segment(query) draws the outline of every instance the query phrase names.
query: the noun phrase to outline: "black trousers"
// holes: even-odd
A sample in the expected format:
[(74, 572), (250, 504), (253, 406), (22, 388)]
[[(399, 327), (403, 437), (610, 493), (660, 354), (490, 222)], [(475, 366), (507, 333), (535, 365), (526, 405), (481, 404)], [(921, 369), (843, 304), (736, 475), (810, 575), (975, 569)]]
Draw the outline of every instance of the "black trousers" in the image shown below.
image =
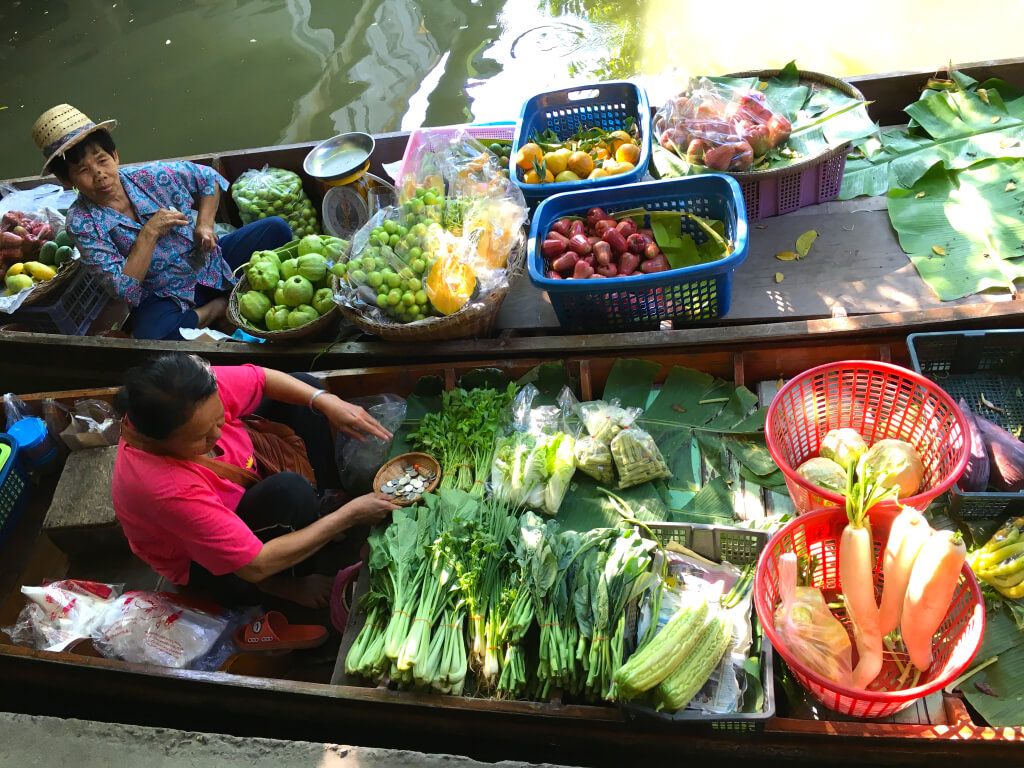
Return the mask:
[[(304, 440), (320, 493), (302, 476), (293, 472), (282, 472), (263, 479), (246, 490), (235, 512), (263, 542), (305, 527), (316, 521), (320, 516), (323, 493), (340, 487), (329, 423), (324, 415), (305, 406), (296, 406), (264, 398), (254, 413), (290, 427)], [(216, 576), (194, 561), (190, 567), (189, 588), (222, 604), (251, 604), (260, 602), (260, 593), (252, 584), (232, 574)], [(301, 576), (316, 572), (320, 563), (311, 557), (291, 569), (291, 576)], [(307, 373), (292, 373), (294, 377), (320, 389), (320, 381)]]

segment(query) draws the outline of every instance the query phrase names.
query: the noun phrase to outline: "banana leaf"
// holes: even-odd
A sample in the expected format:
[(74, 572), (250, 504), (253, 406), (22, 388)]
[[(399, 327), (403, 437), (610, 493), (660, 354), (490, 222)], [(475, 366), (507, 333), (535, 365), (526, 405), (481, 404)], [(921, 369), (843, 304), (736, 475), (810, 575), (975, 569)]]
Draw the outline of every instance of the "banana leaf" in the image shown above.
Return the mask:
[(889, 213), (900, 243), (923, 278), (941, 300), (952, 300), (984, 290), (996, 288), (1013, 291), (1013, 281), (1024, 276), (1024, 160), (987, 160), (955, 172), (938, 162), (908, 189), (892, 189), (888, 196)]
[(991, 727), (1024, 726), (1024, 702), (1021, 698), (1021, 693), (1024, 689), (1024, 637), (1004, 606), (987, 613), (984, 638), (974, 663), (996, 656), (998, 660), (961, 683), (960, 687), (966, 699)]
[(1001, 80), (991, 79), (980, 84), (958, 72), (953, 72), (958, 91), (925, 91), (920, 99), (905, 108), (912, 121), (906, 130), (891, 130), (881, 134), (877, 141), (866, 139), (858, 144), (861, 156), (848, 159), (838, 199), (849, 199), (862, 195), (882, 195), (892, 188), (910, 188), (939, 161), (949, 170), (964, 169), (979, 161), (991, 158), (1024, 158), (1024, 98), (1021, 91)]

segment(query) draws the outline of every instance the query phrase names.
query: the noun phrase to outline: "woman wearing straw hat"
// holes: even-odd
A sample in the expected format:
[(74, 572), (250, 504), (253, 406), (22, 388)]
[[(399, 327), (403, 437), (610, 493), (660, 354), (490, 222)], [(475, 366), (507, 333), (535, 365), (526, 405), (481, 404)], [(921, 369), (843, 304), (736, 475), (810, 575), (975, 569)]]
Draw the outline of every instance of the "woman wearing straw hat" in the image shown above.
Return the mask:
[(52, 172), (65, 186), (77, 188), (79, 196), (69, 209), (66, 224), (87, 264), (102, 273), (109, 290), (134, 308), (134, 337), (152, 339), (181, 339), (179, 328), (204, 328), (223, 315), (233, 283), (233, 271), (255, 251), (276, 248), (293, 238), (288, 224), (280, 217), (268, 217), (218, 239), (213, 229), (220, 188), (227, 190), (227, 181), (213, 169), (190, 162), (157, 162), (122, 168), (110, 132), (117, 124), (113, 119), (96, 124), (73, 106), (61, 104), (40, 115), (33, 128), (33, 139), (46, 158), (42, 174)]

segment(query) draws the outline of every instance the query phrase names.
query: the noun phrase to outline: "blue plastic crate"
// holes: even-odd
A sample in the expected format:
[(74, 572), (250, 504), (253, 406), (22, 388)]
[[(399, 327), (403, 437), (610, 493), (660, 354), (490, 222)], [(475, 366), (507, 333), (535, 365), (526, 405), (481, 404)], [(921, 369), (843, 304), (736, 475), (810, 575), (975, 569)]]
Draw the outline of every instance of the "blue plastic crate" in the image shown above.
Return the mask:
[[(747, 223), (743, 197), (738, 182), (722, 173), (703, 175), (561, 194), (543, 201), (533, 216), (528, 247), (528, 271), (532, 283), (547, 293), (561, 326), (570, 332), (655, 329), (662, 321), (687, 322), (712, 319), (725, 315), (729, 311), (732, 273), (746, 258), (748, 244)], [(546, 278), (541, 246), (552, 223), (565, 216), (582, 216), (593, 206), (603, 207), (610, 214), (639, 207), (657, 211), (682, 211), (724, 222), (727, 238), (733, 242), (734, 251), (723, 260), (658, 273), (611, 278), (580, 280)], [(680, 232), (691, 234), (699, 244), (707, 237), (692, 219), (680, 216)], [(636, 216), (638, 226), (647, 228), (650, 219)]]
[(634, 169), (627, 173), (595, 179), (541, 184), (525, 184), (522, 179), (524, 171), (514, 168), (512, 179), (523, 192), (528, 204), (532, 207), (541, 200), (559, 193), (601, 187), (617, 186), (638, 181), (646, 174), (651, 152), (651, 115), (647, 95), (642, 87), (627, 81), (615, 81), (574, 87), (540, 94), (528, 100), (523, 106), (513, 142), (511, 153), (514, 158), (521, 145), (528, 143), (532, 135), (550, 128), (564, 141), (581, 129), (595, 127), (610, 131), (625, 129), (627, 118), (633, 118), (639, 127), (641, 156)]
[(6, 456), (0, 469), (0, 547), (2, 547), (9, 535), (20, 518), (28, 498), (30, 489), (28, 476), (17, 457), (19, 446), (16, 439), (5, 433), (0, 433), (0, 453)]

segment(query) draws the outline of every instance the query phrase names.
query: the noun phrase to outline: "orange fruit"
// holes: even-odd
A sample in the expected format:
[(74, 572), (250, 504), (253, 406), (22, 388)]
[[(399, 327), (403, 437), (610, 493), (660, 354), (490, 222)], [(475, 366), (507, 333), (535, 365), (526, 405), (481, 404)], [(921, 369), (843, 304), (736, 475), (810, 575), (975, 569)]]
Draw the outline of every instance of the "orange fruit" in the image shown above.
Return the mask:
[(588, 179), (595, 179), (605, 177), (609, 175), (608, 171), (603, 168), (594, 168), (587, 176)]
[(520, 168), (524, 170), (528, 170), (532, 168), (533, 162), (540, 163), (543, 157), (543, 153), (541, 149), (537, 144), (532, 143), (528, 143), (519, 148), (515, 158), (515, 164)]
[(581, 151), (575, 151), (569, 158), (567, 168), (581, 178), (588, 178), (594, 169), (594, 162), (590, 155)]
[(598, 146), (594, 151), (595, 156), (596, 154), (596, 159), (601, 160), (605, 160), (611, 157), (611, 154), (607, 148), (602, 146)]
[(632, 142), (620, 144), (616, 151), (615, 159), (620, 162), (627, 162), (634, 166), (639, 161), (640, 155), (640, 148)]
[(545, 177), (541, 179), (535, 169), (531, 168), (525, 175), (524, 180), (525, 183), (530, 184), (549, 183), (554, 181), (554, 177), (551, 171), (545, 168)]
[(625, 143), (633, 143), (632, 137), (626, 132), (622, 130), (618, 130), (611, 133), (608, 138), (612, 146), (613, 151), (617, 151), (620, 146)]

